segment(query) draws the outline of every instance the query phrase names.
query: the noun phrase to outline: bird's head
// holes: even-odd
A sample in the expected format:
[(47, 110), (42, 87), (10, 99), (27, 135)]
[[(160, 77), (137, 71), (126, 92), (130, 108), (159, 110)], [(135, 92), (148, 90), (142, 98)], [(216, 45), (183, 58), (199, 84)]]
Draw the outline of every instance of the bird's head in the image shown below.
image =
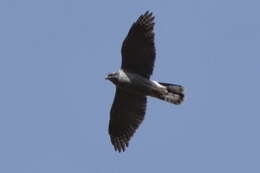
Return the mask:
[(109, 73), (105, 78), (106, 80), (110, 80), (111, 82), (115, 84), (118, 83), (119, 77), (119, 73), (117, 72), (112, 72), (114, 73)]

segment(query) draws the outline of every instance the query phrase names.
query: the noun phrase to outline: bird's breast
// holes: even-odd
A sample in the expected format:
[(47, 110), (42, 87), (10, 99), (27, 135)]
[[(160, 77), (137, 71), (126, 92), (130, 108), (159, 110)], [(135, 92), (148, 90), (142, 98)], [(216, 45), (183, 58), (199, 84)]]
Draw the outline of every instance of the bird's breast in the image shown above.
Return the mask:
[(131, 73), (124, 73), (124, 74), (120, 76), (117, 86), (122, 89), (128, 92), (136, 93), (144, 95), (149, 95), (151, 92), (152, 82), (150, 80), (143, 77), (139, 75)]

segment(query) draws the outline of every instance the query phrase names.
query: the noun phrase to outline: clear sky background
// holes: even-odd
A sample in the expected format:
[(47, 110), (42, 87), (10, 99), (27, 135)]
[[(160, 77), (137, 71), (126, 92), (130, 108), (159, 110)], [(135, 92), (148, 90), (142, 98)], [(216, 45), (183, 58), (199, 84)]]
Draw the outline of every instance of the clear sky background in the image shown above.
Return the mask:
[[(156, 173), (160, 172), (179, 173), (260, 173), (260, 102), (260, 79), (260, 0), (171, 0), (159, 1), (143, 0), (119, 1), (57, 0), (0, 0), (0, 173), (72, 173), (120, 173), (145, 172)], [(118, 70), (121, 63), (121, 44), (131, 25), (146, 10), (152, 10), (157, 18), (155, 27), (157, 56), (153, 79), (185, 85), (186, 98), (182, 105), (176, 106), (150, 97), (145, 120), (132, 139), (126, 152), (118, 154), (114, 151), (107, 132), (110, 107), (113, 100), (115, 88), (110, 82), (104, 80), (106, 73)]]

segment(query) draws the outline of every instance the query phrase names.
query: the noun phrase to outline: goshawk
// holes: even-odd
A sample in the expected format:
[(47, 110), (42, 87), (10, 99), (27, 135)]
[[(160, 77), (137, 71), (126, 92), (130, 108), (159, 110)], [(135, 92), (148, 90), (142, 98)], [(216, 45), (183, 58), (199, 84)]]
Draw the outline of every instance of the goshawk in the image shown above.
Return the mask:
[(139, 17), (136, 22), (133, 23), (129, 31), (127, 36), (123, 42), (122, 49), (121, 47), (122, 61), (121, 67), (117, 72), (111, 73), (106, 76), (106, 79), (110, 80), (116, 86), (116, 90), (114, 99), (110, 113), (109, 132), (110, 138), (115, 150), (120, 152), (125, 150), (129, 143), (129, 141), (141, 123), (143, 121), (146, 109), (147, 96), (151, 96), (174, 104), (180, 104), (183, 100), (184, 96), (183, 91), (183, 87), (179, 85), (167, 83), (158, 82), (150, 79), (153, 69), (156, 54), (154, 42), (154, 34), (153, 30), (154, 26), (154, 15), (148, 11)]

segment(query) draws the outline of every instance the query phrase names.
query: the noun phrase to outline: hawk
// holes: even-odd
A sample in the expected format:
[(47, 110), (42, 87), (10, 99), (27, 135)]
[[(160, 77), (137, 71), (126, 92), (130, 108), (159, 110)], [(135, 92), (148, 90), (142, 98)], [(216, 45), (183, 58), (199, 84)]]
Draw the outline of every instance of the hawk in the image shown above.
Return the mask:
[(146, 109), (147, 97), (148, 96), (154, 97), (174, 104), (180, 104), (183, 100), (184, 96), (183, 91), (183, 86), (174, 84), (158, 82), (150, 79), (153, 69), (156, 54), (154, 40), (154, 34), (153, 30), (154, 26), (154, 17), (152, 12), (147, 11), (137, 19), (137, 21), (133, 23), (124, 41), (121, 49), (122, 59), (121, 68), (116, 72), (108, 74), (105, 79), (110, 80), (116, 87), (115, 97), (110, 111), (109, 132), (110, 138), (115, 150), (120, 152), (125, 150), (128, 147), (130, 139), (144, 119)]

